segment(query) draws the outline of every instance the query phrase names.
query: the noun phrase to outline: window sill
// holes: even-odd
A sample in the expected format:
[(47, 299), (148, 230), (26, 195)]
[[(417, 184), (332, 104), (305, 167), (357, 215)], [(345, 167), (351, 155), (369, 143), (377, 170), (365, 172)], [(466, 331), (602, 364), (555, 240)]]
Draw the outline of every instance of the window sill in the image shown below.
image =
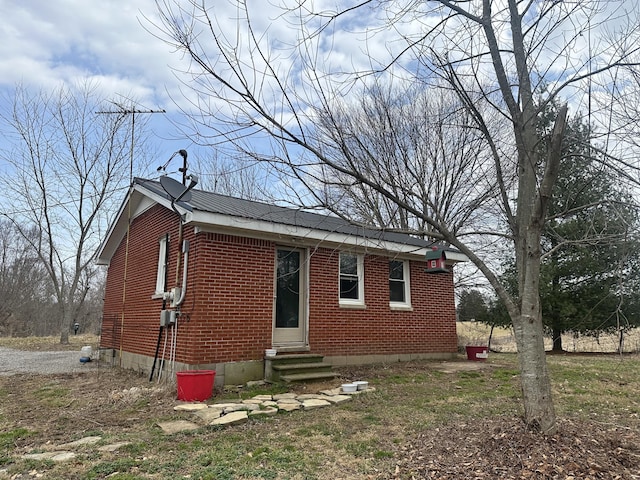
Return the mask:
[(411, 305), (407, 304), (390, 304), (389, 306), (391, 311), (409, 311), (407, 312), (413, 311), (413, 307)]
[(359, 309), (363, 310), (366, 309), (366, 305), (364, 303), (348, 302), (341, 302), (343, 301), (339, 302), (339, 306), (340, 308), (353, 309)]

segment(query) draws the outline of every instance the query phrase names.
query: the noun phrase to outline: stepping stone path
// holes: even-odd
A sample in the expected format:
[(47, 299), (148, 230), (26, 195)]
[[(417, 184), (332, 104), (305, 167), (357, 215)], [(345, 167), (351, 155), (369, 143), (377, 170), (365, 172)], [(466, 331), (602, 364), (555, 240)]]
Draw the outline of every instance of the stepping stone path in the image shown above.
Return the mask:
[(225, 401), (220, 403), (207, 404), (203, 403), (182, 403), (174, 407), (174, 411), (193, 413), (194, 422), (185, 421), (167, 422), (159, 425), (166, 434), (172, 434), (199, 428), (198, 424), (203, 425), (234, 426), (247, 422), (251, 418), (270, 416), (276, 415), (280, 412), (290, 412), (298, 410), (311, 410), (335, 405), (352, 400), (353, 396), (375, 390), (372, 386), (364, 390), (348, 393), (343, 393), (340, 388), (329, 390), (324, 390), (316, 394), (304, 394), (286, 393), (271, 395), (257, 395), (251, 398), (234, 402)]
[[(227, 427), (244, 423), (253, 418), (277, 415), (280, 412), (289, 412), (297, 410), (312, 410), (342, 403), (351, 400), (354, 395), (376, 390), (370, 387), (365, 390), (349, 393), (343, 393), (340, 388), (322, 391), (317, 394), (303, 394), (287, 393), (272, 395), (257, 395), (252, 398), (235, 402), (229, 402), (208, 404), (204, 403), (180, 403), (174, 407), (174, 411), (191, 413), (194, 418), (194, 422), (182, 419), (158, 423), (158, 425), (166, 435), (196, 430), (205, 425), (215, 425)], [(76, 441), (54, 446), (47, 446), (47, 452), (21, 455), (23, 459), (46, 460), (57, 462), (69, 461), (77, 457), (76, 451), (84, 447), (92, 447), (103, 440), (101, 436), (87, 436)], [(114, 452), (131, 442), (118, 442), (94, 448), (100, 452)]]
[[(77, 457), (76, 451), (81, 447), (86, 446), (93, 446), (101, 441), (103, 437), (97, 436), (87, 436), (76, 441), (55, 446), (48, 445), (44, 448), (50, 448), (53, 450), (40, 453), (22, 455), (21, 458), (25, 459), (40, 460), (48, 460), (56, 462), (61, 462), (71, 460)], [(130, 444), (130, 442), (119, 442), (98, 447), (97, 450), (103, 452), (113, 452), (125, 446)]]

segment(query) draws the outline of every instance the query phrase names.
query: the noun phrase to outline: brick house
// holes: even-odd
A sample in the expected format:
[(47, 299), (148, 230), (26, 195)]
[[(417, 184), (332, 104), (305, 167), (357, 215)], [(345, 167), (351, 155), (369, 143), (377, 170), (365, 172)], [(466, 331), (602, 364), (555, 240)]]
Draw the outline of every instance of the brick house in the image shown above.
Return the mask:
[(217, 385), (236, 384), (265, 377), (265, 350), (272, 348), (282, 355), (304, 352), (320, 353), (333, 366), (429, 358), (451, 358), (457, 351), (452, 265), (467, 258), (452, 250), (441, 251), (443, 263), (436, 274), (427, 272), (427, 255), (434, 256), (430, 243), (412, 236), (363, 228), (334, 217), (196, 190), (174, 203), (160, 182), (136, 178), (97, 255), (98, 264), (108, 265), (100, 350), (102, 356), (124, 367), (146, 372), (173, 369), (215, 369)]

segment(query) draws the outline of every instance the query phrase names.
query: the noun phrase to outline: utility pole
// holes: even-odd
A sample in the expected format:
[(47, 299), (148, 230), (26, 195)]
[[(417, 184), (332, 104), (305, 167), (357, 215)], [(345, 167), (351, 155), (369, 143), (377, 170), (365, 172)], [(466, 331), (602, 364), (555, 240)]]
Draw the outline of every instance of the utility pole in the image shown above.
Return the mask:
[[(129, 183), (131, 189), (133, 186), (133, 169), (135, 130), (135, 118), (136, 114), (145, 114), (166, 113), (165, 109), (159, 110), (141, 110), (134, 108), (128, 108), (115, 102), (111, 102), (118, 108), (117, 110), (101, 111), (96, 112), (97, 114), (114, 115), (132, 115), (131, 136), (130, 159), (130, 170)], [(126, 303), (128, 263), (131, 217), (131, 201), (129, 201), (127, 224), (127, 229), (125, 251), (125, 257), (123, 278), (122, 299), (122, 307), (120, 333), (119, 346), (119, 359), (120, 367), (122, 367), (122, 360)]]

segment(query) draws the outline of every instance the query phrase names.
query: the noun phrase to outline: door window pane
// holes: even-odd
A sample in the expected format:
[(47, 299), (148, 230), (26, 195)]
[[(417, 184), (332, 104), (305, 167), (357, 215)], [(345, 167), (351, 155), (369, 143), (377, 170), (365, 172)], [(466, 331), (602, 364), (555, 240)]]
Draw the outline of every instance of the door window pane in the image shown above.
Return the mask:
[(277, 255), (276, 302), (276, 328), (298, 328), (299, 324), (300, 306), (300, 251), (278, 250)]

